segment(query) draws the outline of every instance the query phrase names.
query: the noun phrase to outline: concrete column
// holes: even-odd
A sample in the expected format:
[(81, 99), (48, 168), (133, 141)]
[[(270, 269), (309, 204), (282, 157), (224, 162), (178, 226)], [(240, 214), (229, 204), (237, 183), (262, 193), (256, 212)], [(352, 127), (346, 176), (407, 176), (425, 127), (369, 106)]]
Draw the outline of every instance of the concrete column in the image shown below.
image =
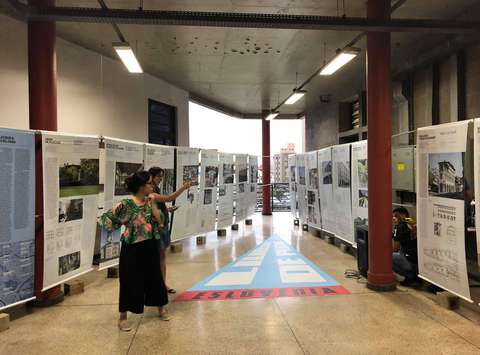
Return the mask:
[[(367, 35), (367, 106), (368, 128), (369, 204), (369, 255), (368, 288), (380, 291), (394, 290), (396, 284), (392, 269), (392, 190), (391, 157), (391, 75), (390, 62), (391, 58), (390, 39), (390, 33), (370, 32)], [(390, 15), (390, 0), (367, 0), (367, 17), (371, 19), (387, 19)]]
[(269, 112), (262, 112), (262, 185), (263, 183), (262, 192), (262, 200), (263, 202), (262, 215), (272, 215), (271, 206), (271, 197), (270, 172), (271, 168), (270, 149), (270, 121), (265, 120), (265, 118)]

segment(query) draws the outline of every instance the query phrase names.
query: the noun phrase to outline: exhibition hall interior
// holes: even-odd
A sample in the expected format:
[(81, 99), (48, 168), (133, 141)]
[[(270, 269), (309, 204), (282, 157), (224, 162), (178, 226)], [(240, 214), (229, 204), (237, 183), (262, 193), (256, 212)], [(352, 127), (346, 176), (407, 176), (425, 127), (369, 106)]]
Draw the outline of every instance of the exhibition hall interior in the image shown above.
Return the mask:
[(480, 354), (480, 218), (475, 207), (480, 195), (480, 0), (85, 0), (0, 0), (0, 312), (0, 354)]

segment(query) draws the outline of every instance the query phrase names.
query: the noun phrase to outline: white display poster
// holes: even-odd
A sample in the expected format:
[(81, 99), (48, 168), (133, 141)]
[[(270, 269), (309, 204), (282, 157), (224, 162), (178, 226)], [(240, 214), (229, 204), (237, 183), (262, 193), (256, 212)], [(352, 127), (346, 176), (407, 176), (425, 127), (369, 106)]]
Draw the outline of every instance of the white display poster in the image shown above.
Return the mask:
[(297, 195), (296, 172), (296, 155), (293, 154), (288, 156), (288, 174), (289, 180), (290, 202), (290, 207), (291, 213), (294, 218), (298, 217)]
[(298, 204), (299, 218), (302, 224), (307, 224), (307, 202), (306, 198), (307, 192), (306, 179), (305, 154), (296, 154), (296, 165), (297, 171), (296, 175), (297, 179), (297, 194)]
[(175, 172), (174, 165), (175, 147), (171, 146), (166, 146), (150, 144), (145, 144), (144, 161), (144, 165), (145, 171), (153, 167), (160, 167), (163, 171), (163, 176), (160, 187), (160, 191), (162, 195), (169, 195), (175, 191)]
[[(104, 187), (103, 212), (107, 211), (123, 200), (131, 195), (127, 190), (125, 184), (125, 179), (134, 173), (143, 169), (143, 158), (144, 148), (142, 143), (135, 142), (106, 137), (103, 137), (100, 152), (101, 159), (100, 170), (100, 181), (104, 183)], [(120, 254), (122, 228), (112, 232), (102, 228), (100, 234), (99, 250), (96, 251), (96, 261), (101, 269), (117, 265)]]
[(234, 187), (234, 155), (232, 154), (219, 152), (219, 182), (217, 228), (220, 229), (232, 225), (233, 221), (233, 209)]
[(465, 243), (465, 187), (472, 184), (466, 181), (464, 171), (468, 129), (468, 122), (463, 121), (430, 127), (420, 128), (417, 135), (417, 185), (417, 240), (418, 246), (419, 272), (421, 277), (469, 301), (470, 297), (466, 260)]
[(354, 225), (368, 225), (368, 161), (367, 140), (356, 142), (351, 144), (351, 148), (352, 164), (351, 163), (352, 171), (352, 213)]
[(319, 184), (320, 205), (322, 224), (322, 229), (330, 233), (334, 234), (336, 229), (336, 210), (334, 205), (333, 194), (332, 158), (332, 148), (330, 147), (318, 151), (318, 158)]
[(305, 154), (305, 161), (307, 173), (306, 172), (307, 186), (307, 224), (315, 228), (320, 229), (321, 227), (321, 215), (320, 211), (319, 188), (319, 178), (318, 169), (317, 152), (315, 151), (313, 152), (309, 152)]
[[(188, 189), (187, 192), (182, 194), (176, 199), (175, 204), (178, 208), (172, 215), (172, 241), (178, 240), (195, 234), (199, 229), (199, 216), (198, 209), (200, 205), (199, 200), (200, 196), (197, 184)], [(195, 148), (179, 147), (176, 150), (176, 189), (180, 188), (187, 181), (198, 183), (199, 169), (199, 149)]]
[(235, 154), (235, 166), (236, 186), (235, 209), (235, 223), (238, 223), (243, 220), (246, 219), (248, 211), (248, 199), (249, 189), (248, 178), (249, 172), (248, 159), (248, 155), (244, 154)]
[(215, 230), (217, 203), (217, 196), (218, 174), (219, 167), (218, 152), (217, 150), (201, 150), (201, 167), (200, 190), (199, 213), (199, 233), (206, 233)]
[(336, 228), (334, 231), (336, 236), (341, 239), (354, 245), (354, 229), (352, 216), (351, 187), (350, 152), (350, 144), (332, 146), (332, 160), (333, 194), (333, 198), (336, 217)]
[(479, 246), (480, 238), (480, 118), (474, 119), (474, 179), (475, 193), (474, 200), (476, 204), (474, 208), (475, 210), (475, 221), (477, 245), (477, 253), (479, 249), (480, 250)]
[(34, 269), (35, 247), (35, 137), (33, 132), (4, 129), (0, 129), (0, 181), (2, 201), (0, 205), (0, 310), (17, 304), (26, 302), (34, 298)]
[(250, 155), (249, 158), (249, 166), (250, 172), (249, 181), (248, 204), (247, 216), (251, 216), (255, 213), (256, 209), (257, 195), (258, 171), (258, 157)]
[(43, 291), (91, 270), (93, 262), (98, 204), (98, 197), (104, 186), (100, 185), (99, 170), (99, 138), (95, 136), (76, 136), (47, 132), (42, 132), (43, 189), (44, 201), (44, 252)]

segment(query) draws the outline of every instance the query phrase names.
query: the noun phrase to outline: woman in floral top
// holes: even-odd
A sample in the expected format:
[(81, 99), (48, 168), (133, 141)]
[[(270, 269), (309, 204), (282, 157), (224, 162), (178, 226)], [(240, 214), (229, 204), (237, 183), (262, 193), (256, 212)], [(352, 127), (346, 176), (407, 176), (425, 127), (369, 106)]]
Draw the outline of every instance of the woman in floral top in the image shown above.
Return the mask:
[(102, 215), (100, 222), (103, 227), (110, 231), (125, 227), (121, 237), (122, 242), (119, 265), (120, 276), (119, 327), (122, 331), (128, 331), (132, 329), (127, 322), (127, 311), (138, 314), (143, 313), (144, 305), (158, 307), (159, 315), (162, 320), (170, 320), (162, 306), (168, 304), (168, 295), (159, 266), (159, 255), (156, 245), (156, 240), (160, 238), (164, 219), (156, 204), (148, 201), (148, 195), (153, 192), (151, 175), (145, 170), (134, 174), (126, 179), (126, 185), (132, 196), (123, 200), (111, 210)]

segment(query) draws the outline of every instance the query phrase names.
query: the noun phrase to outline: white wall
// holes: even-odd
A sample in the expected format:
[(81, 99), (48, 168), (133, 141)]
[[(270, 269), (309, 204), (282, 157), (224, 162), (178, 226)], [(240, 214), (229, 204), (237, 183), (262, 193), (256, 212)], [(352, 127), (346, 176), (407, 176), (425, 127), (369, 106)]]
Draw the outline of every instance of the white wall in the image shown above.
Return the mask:
[[(57, 38), (57, 64), (58, 80), (57, 85), (58, 129), (63, 132), (87, 134), (98, 134), (139, 141), (148, 141), (148, 98), (156, 100), (177, 107), (178, 131), (178, 145), (189, 146), (188, 92), (148, 74), (129, 74), (120, 62), (105, 57), (59, 38)], [(4, 16), (0, 15), (0, 40), (2, 44), (2, 52), (0, 56), (0, 127), (28, 129), (28, 88), (27, 29), (25, 24)]]

